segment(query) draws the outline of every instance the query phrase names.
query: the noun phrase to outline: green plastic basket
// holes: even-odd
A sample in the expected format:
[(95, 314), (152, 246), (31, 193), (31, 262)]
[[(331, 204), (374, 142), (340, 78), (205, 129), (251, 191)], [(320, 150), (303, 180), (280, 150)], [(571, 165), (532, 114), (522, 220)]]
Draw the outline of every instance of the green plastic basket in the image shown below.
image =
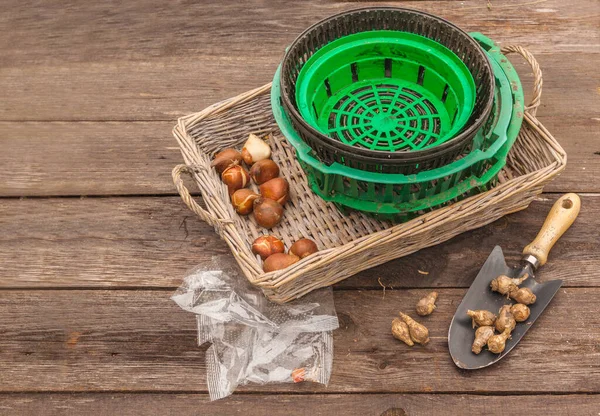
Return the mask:
[(296, 103), (304, 120), (324, 134), (337, 140), (346, 145), (379, 151), (393, 152), (423, 150), (437, 146), (453, 138), (468, 121), (474, 106), (476, 90), (473, 79), (466, 65), (452, 51), (441, 44), (422, 36), (406, 32), (384, 31), (369, 31), (346, 36), (329, 43), (314, 54), (302, 68), (296, 82)]
[(328, 164), (336, 163), (363, 171), (394, 174), (412, 174), (446, 165), (472, 149), (474, 136), (491, 114), (494, 87), (493, 72), (487, 55), (472, 37), (448, 21), (421, 11), (392, 7), (370, 7), (338, 13), (309, 27), (294, 40), (284, 55), (278, 80), (283, 108), (294, 129), (320, 160)]
[(487, 53), (491, 61), (495, 80), (494, 103), (491, 115), (475, 137), (473, 151), (444, 166), (410, 175), (369, 172), (353, 168), (337, 163), (329, 165), (319, 160), (312, 149), (302, 139), (291, 123), (281, 104), (278, 79), (279, 69), (275, 75), (271, 95), (273, 114), (283, 134), (295, 148), (298, 160), (307, 174), (309, 184), (312, 190), (326, 200), (335, 202), (342, 209), (355, 209), (385, 219), (402, 221), (426, 211), (488, 189), (495, 185), (498, 174), (506, 163), (506, 157), (518, 134), (522, 121), (524, 106), (522, 86), (514, 68), (496, 45), (488, 38), (479, 33), (472, 33), (473, 37)]

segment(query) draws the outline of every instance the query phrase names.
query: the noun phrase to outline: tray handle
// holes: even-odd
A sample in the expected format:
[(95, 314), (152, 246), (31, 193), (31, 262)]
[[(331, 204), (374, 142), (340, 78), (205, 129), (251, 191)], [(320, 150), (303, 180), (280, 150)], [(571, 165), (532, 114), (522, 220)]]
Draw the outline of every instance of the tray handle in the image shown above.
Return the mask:
[(193, 169), (186, 165), (181, 164), (174, 167), (172, 171), (172, 177), (175, 185), (180, 196), (189, 209), (201, 218), (205, 222), (214, 227), (220, 225), (218, 219), (198, 204), (193, 198), (188, 190), (185, 186), (181, 177), (183, 173), (193, 176)]
[(534, 56), (526, 49), (518, 45), (508, 45), (501, 48), (501, 52), (506, 55), (513, 53), (518, 53), (524, 58), (531, 67), (534, 75), (533, 92), (532, 98), (530, 104), (525, 107), (525, 110), (535, 117), (538, 108), (541, 102), (541, 97), (543, 81), (542, 72), (538, 63)]

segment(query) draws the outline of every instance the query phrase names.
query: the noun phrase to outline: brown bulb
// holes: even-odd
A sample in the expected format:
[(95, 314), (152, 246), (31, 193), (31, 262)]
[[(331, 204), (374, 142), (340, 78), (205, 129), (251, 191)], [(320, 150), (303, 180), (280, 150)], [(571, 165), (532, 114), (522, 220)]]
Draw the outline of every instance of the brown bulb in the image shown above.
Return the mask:
[(252, 252), (260, 256), (264, 260), (273, 254), (278, 253), (284, 253), (285, 249), (283, 242), (274, 236), (269, 235), (259, 237), (253, 242), (252, 247)]
[(509, 293), (514, 290), (517, 290), (519, 285), (530, 276), (526, 272), (522, 277), (518, 278), (510, 278), (505, 275), (501, 275), (496, 278), (492, 280), (490, 284), (491, 290), (508, 296)]
[(505, 348), (506, 340), (511, 337), (510, 332), (507, 328), (503, 333), (496, 335), (491, 336), (488, 340), (487, 345), (490, 352), (497, 354), (499, 354), (503, 352)]
[(238, 165), (234, 165), (225, 169), (221, 176), (223, 182), (227, 185), (230, 196), (239, 189), (245, 188), (249, 184), (250, 178), (248, 173), (242, 166)]
[(437, 292), (434, 291), (429, 294), (421, 299), (419, 301), (416, 306), (416, 311), (418, 315), (422, 316), (426, 316), (431, 314), (436, 307), (435, 303), (438, 296)]
[(394, 318), (392, 322), (391, 332), (394, 337), (410, 346), (414, 346), (414, 343), (410, 336), (408, 325), (405, 322), (398, 318)]
[(244, 188), (236, 191), (232, 194), (231, 198), (232, 204), (237, 213), (241, 215), (246, 215), (250, 214), (253, 210), (253, 204), (254, 200), (260, 196), (248, 188)]
[(429, 336), (428, 329), (423, 325), (419, 323), (414, 320), (409, 316), (405, 314), (400, 312), (399, 314), (402, 320), (407, 324), (411, 338), (414, 342), (425, 345), (430, 341)]
[(251, 177), (258, 186), (266, 182), (279, 176), (279, 167), (273, 160), (269, 159), (263, 159), (253, 164), (249, 172)]
[(266, 228), (271, 228), (277, 225), (281, 221), (283, 214), (283, 207), (276, 201), (267, 198), (259, 197), (254, 202), (253, 213), (254, 211), (254, 217), (258, 224)]
[(495, 327), (498, 332), (501, 333), (507, 330), (510, 332), (512, 332), (516, 326), (516, 321), (511, 312), (511, 305), (505, 305), (500, 308), (499, 314), (495, 322)]
[(496, 315), (486, 310), (468, 310), (467, 315), (472, 318), (472, 324), (474, 329), (477, 326), (493, 326), (496, 319)]
[(299, 261), (299, 258), (296, 256), (283, 253), (275, 253), (268, 257), (263, 263), (263, 269), (266, 273), (278, 270), (284, 269)]
[(220, 175), (224, 170), (230, 166), (239, 164), (242, 159), (242, 154), (235, 149), (231, 148), (228, 148), (216, 154), (211, 164)]
[(536, 295), (528, 288), (521, 288), (510, 292), (510, 297), (517, 302), (526, 305), (530, 305), (536, 302)]
[(278, 177), (270, 180), (266, 182), (259, 186), (260, 193), (263, 197), (271, 199), (276, 201), (283, 205), (288, 201), (289, 195), (289, 185), (286, 179)]
[(530, 308), (526, 305), (519, 303), (513, 305), (512, 306), (510, 310), (516, 322), (523, 322), (525, 321), (529, 318), (530, 314)]
[(289, 253), (297, 256), (302, 259), (312, 254), (317, 252), (318, 250), (317, 246), (315, 242), (309, 239), (304, 238), (297, 241), (290, 247)]
[(494, 328), (491, 326), (480, 326), (475, 332), (475, 339), (472, 345), (472, 353), (479, 354), (484, 346), (486, 345), (490, 337), (494, 335)]

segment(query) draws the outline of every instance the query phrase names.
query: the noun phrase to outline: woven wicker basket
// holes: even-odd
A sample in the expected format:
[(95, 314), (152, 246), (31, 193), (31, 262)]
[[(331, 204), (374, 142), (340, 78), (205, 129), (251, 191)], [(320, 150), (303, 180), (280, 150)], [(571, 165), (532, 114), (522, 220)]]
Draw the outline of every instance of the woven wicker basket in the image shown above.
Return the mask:
[[(269, 299), (281, 303), (295, 299), (315, 289), (333, 284), (361, 271), (440, 243), (466, 231), (488, 224), (503, 216), (526, 208), (547, 182), (563, 170), (566, 164), (566, 153), (552, 136), (535, 117), (541, 94), (542, 74), (533, 56), (521, 46), (503, 47), (503, 53), (518, 52), (528, 61), (534, 72), (534, 88), (532, 102), (526, 109), (523, 126), (516, 142), (508, 156), (507, 165), (500, 175), (500, 184), (489, 191), (422, 215), (408, 222), (395, 225), (374, 219), (357, 212), (344, 217), (332, 203), (325, 202), (309, 189), (304, 173), (294, 155), (294, 150), (280, 133), (272, 115), (269, 98), (270, 84), (213, 105), (200, 112), (179, 119), (174, 131), (186, 164), (173, 168), (173, 180), (185, 204), (204, 221), (213, 226), (218, 234), (226, 241), (243, 272), (251, 283), (261, 288)], [(274, 161), (281, 167), (281, 175), (289, 181), (291, 193), (282, 222), (269, 232), (281, 238), (288, 247), (299, 238), (311, 238), (318, 244), (320, 251), (283, 270), (267, 273), (262, 272), (261, 260), (251, 252), (252, 241), (267, 232), (256, 224), (252, 216), (244, 217), (237, 215), (231, 205), (226, 187), (210, 164), (213, 154), (226, 147), (240, 147), (250, 134), (273, 134), (270, 142)], [(192, 175), (203, 196), (204, 207), (194, 200), (184, 185), (181, 176), (182, 172)]]

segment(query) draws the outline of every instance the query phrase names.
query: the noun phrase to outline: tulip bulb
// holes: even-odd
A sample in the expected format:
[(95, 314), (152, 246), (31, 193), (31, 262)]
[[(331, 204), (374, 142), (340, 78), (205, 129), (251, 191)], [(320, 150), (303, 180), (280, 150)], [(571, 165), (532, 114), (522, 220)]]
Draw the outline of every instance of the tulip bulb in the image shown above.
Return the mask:
[(260, 193), (263, 197), (274, 200), (278, 202), (283, 206), (288, 201), (289, 195), (289, 185), (286, 179), (279, 177), (270, 180), (266, 182), (259, 186)]
[(221, 176), (222, 180), (228, 187), (229, 193), (231, 195), (236, 191), (240, 189), (244, 188), (249, 184), (250, 178), (248, 173), (242, 166), (238, 165), (234, 165), (225, 169)]
[(254, 134), (250, 134), (248, 139), (244, 145), (242, 150), (241, 155), (244, 161), (247, 165), (251, 165), (258, 161), (270, 158), (271, 152), (269, 145), (264, 141)]
[(249, 172), (251, 177), (258, 186), (266, 182), (279, 176), (279, 167), (275, 162), (270, 159), (263, 159), (253, 164)]
[(252, 247), (252, 252), (260, 256), (264, 261), (273, 254), (278, 253), (284, 253), (285, 249), (284, 244), (281, 240), (274, 236), (269, 235), (259, 237), (253, 242)]
[(253, 204), (254, 200), (260, 196), (251, 190), (246, 188), (242, 188), (234, 192), (231, 197), (232, 204), (237, 213), (241, 215), (246, 215), (250, 214), (253, 210)]
[(278, 270), (284, 269), (299, 261), (299, 258), (296, 256), (283, 253), (275, 253), (268, 257), (263, 263), (263, 269), (266, 273)]
[(289, 253), (297, 256), (302, 259), (312, 254), (317, 252), (318, 250), (317, 246), (315, 242), (309, 239), (304, 238), (297, 241), (290, 247)]
[(253, 213), (254, 211), (254, 217), (258, 224), (266, 228), (271, 228), (275, 226), (280, 222), (283, 215), (283, 207), (276, 201), (267, 198), (259, 197), (254, 202)]
[(240, 163), (242, 159), (241, 153), (232, 148), (228, 148), (216, 154), (211, 164), (211, 166), (215, 168), (218, 173), (221, 174), (227, 168), (233, 165), (236, 165)]

